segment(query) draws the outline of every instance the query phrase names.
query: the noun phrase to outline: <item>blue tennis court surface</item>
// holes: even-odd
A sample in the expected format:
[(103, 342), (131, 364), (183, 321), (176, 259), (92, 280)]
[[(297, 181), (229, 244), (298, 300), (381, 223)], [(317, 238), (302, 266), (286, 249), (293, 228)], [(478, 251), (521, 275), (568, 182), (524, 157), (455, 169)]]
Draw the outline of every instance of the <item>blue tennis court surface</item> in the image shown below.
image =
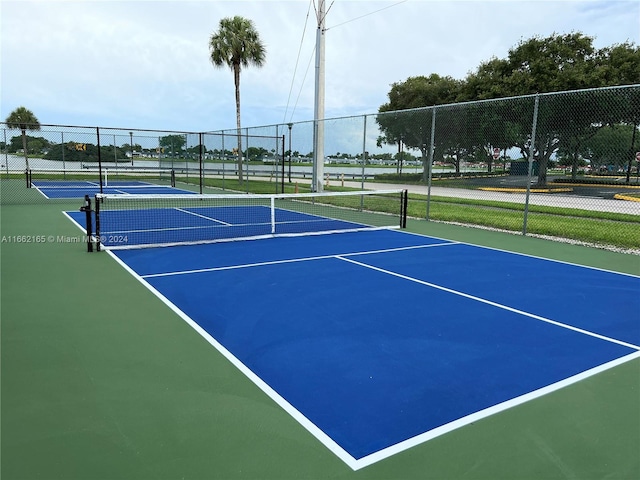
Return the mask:
[[(42, 195), (49, 199), (78, 198), (84, 198), (84, 195), (95, 196), (95, 194), (100, 193), (100, 186), (99, 181), (69, 180), (37, 180), (32, 182), (32, 187), (37, 189)], [(141, 181), (109, 181), (107, 186), (103, 186), (102, 193), (109, 194), (143, 194), (158, 195), (167, 194), (186, 193), (190, 194), (195, 193), (185, 190), (177, 189), (169, 186), (157, 185)]]
[(402, 232), (385, 230), (377, 231), (111, 251), (113, 256), (290, 414), (353, 469), (359, 469), (415, 445), (640, 356), (640, 277), (626, 275)]

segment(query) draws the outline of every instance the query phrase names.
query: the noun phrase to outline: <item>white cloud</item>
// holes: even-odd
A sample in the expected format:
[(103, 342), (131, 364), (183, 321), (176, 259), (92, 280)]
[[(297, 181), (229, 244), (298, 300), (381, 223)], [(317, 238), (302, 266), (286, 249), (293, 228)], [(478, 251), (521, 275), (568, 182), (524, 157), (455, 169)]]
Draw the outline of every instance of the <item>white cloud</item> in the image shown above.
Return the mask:
[[(23, 104), (35, 112), (42, 123), (52, 123), (194, 130), (208, 130), (233, 127), (235, 123), (235, 105), (232, 73), (227, 69), (215, 69), (209, 61), (208, 39), (222, 17), (241, 15), (253, 20), (267, 48), (267, 63), (262, 69), (248, 68), (241, 76), (243, 125), (262, 125), (312, 119), (313, 112), (314, 78), (315, 13), (307, 0), (219, 1), (4, 1), (0, 4), (2, 52), (2, 94), (1, 116)], [(391, 84), (411, 76), (435, 73), (461, 78), (493, 56), (501, 58), (523, 38), (578, 31), (594, 37), (596, 48), (639, 39), (640, 2), (634, 1), (442, 1), (432, 0), (385, 1), (327, 0), (326, 65), (326, 117), (374, 113), (385, 100)], [(307, 23), (293, 89), (291, 85), (306, 19)]]

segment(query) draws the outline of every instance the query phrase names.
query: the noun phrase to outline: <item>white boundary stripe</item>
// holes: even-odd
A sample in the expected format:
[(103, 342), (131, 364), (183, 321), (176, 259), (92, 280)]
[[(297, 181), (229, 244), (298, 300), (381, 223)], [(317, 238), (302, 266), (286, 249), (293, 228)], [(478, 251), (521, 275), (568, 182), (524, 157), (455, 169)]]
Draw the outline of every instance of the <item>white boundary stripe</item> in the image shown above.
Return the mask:
[[(212, 345), (235, 366), (324, 445), (353, 470), (357, 470), (373, 464), (439, 436), (508, 409), (535, 399), (640, 357), (640, 351), (619, 358), (555, 383), (461, 418), (455, 421), (383, 449), (360, 459), (356, 459), (349, 454), (256, 375), (195, 322), (135, 272), (112, 252), (107, 250), (108, 254), (129, 273), (138, 280), (206, 340)], [(62, 213), (82, 230), (82, 227), (65, 212)], [(430, 246), (440, 246), (444, 244), (436, 244)], [(449, 245), (459, 244), (455, 242)]]
[(84, 233), (86, 234), (86, 226), (84, 226), (84, 227), (71, 217), (67, 211), (62, 211), (63, 215), (72, 222), (72, 224), (78, 228)]
[(472, 423), (556, 391), (602, 372), (636, 359), (640, 358), (640, 352), (633, 353), (619, 358), (580, 373), (555, 383), (512, 399), (471, 414), (449, 423), (371, 454), (356, 461), (357, 465), (355, 469), (359, 469), (370, 465), (437, 437)]
[[(41, 188), (54, 190), (59, 189), (68, 189), (72, 190), (77, 189), (85, 189), (88, 187), (97, 188), (101, 187), (99, 183), (87, 181), (85, 185), (40, 185), (36, 187)], [(109, 184), (110, 185), (103, 184), (103, 187), (108, 188), (116, 188), (139, 189), (153, 187), (164, 188), (174, 190), (174, 188), (167, 185), (162, 185), (150, 183), (145, 183), (142, 185), (136, 184), (138, 185), (119, 184), (115, 185)]]
[(139, 281), (215, 348), (228, 360), (274, 401), (297, 421), (340, 459), (355, 471), (358, 467), (358, 461), (341, 447), (325, 433), (288, 402), (214, 338), (174, 304), (141, 277), (111, 251), (107, 251), (111, 257), (135, 278)]
[(432, 439), (482, 419), (550, 393), (589, 377), (640, 357), (640, 351), (628, 355), (585, 371), (566, 379), (474, 413), (366, 456), (359, 459), (353, 457), (318, 427), (281, 396), (187, 315), (122, 261), (112, 251), (107, 252), (127, 271), (147, 288), (215, 348), (259, 388), (289, 414), (326, 447), (353, 470), (358, 470), (373, 464)]
[(81, 186), (65, 186), (61, 185), (57, 186), (37, 186), (32, 183), (33, 187), (36, 188), (40, 188), (48, 190), (80, 190), (85, 189), (89, 187), (94, 188), (99, 188), (99, 184), (88, 184)]
[(292, 259), (278, 260), (236, 265), (198, 269), (170, 272), (142, 275), (141, 278), (152, 278), (191, 274), (248, 268), (271, 265), (283, 264), (301, 262), (312, 261), (331, 258), (336, 258), (340, 259), (341, 256), (355, 256), (409, 250), (445, 246), (457, 244), (453, 243), (433, 244), (425, 245), (400, 247), (385, 249), (339, 254), (331, 254), (318, 256), (297, 258)]
[[(640, 278), (640, 275), (638, 275), (602, 268), (579, 264), (561, 260), (513, 251), (466, 242), (457, 242), (458, 244), (470, 246), (488, 250), (496, 251), (509, 254), (537, 259), (540, 260), (557, 263), (593, 270), (616, 274), (636, 278)], [(424, 237), (446, 241), (450, 240), (438, 237), (416, 233), (404, 230), (399, 233), (413, 236)]]
[(35, 189), (42, 195), (47, 199), (50, 199), (50, 197), (45, 194), (43, 190), (41, 190), (41, 187), (38, 187), (31, 183), (31, 188), (33, 188)]
[(208, 220), (212, 221), (212, 222), (228, 226), (232, 226), (233, 224), (222, 221), (212, 217), (207, 216), (186, 210), (185, 209), (176, 207), (175, 210), (186, 214), (202, 218)]
[(640, 346), (632, 344), (576, 327), (508, 306), (472, 295), (456, 290), (401, 274), (388, 270), (370, 265), (347, 258), (338, 256), (339, 259), (370, 269), (406, 280), (433, 288), (476, 301), (482, 303), (544, 322), (603, 340), (637, 350), (640, 350)]
[[(62, 211), (63, 215), (72, 222), (72, 224), (81, 230), (86, 240), (86, 225), (84, 226), (78, 223), (71, 217), (67, 211)], [(91, 241), (95, 243), (95, 232), (92, 232), (91, 237)]]

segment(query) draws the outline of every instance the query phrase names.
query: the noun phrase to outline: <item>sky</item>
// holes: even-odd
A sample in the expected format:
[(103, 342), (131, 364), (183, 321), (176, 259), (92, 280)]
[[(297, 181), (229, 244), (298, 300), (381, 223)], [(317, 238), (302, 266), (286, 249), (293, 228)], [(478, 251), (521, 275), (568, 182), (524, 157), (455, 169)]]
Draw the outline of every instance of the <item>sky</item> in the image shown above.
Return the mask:
[[(0, 114), (2, 121), (19, 105), (31, 109), (42, 124), (154, 129), (196, 132), (235, 128), (235, 104), (233, 74), (229, 68), (215, 68), (210, 61), (209, 38), (218, 28), (220, 19), (239, 15), (252, 20), (266, 48), (266, 63), (262, 68), (250, 67), (241, 72), (242, 127), (251, 127), (312, 120), (314, 116), (316, 19), (317, 0), (151, 1), (0, 0), (1, 81)], [(491, 57), (506, 58), (510, 48), (532, 37), (577, 32), (593, 37), (596, 49), (626, 42), (640, 44), (640, 1), (594, 0), (483, 1), (441, 0), (326, 0), (325, 41), (325, 118), (374, 114), (386, 100), (392, 84), (414, 76), (435, 74), (463, 79)]]

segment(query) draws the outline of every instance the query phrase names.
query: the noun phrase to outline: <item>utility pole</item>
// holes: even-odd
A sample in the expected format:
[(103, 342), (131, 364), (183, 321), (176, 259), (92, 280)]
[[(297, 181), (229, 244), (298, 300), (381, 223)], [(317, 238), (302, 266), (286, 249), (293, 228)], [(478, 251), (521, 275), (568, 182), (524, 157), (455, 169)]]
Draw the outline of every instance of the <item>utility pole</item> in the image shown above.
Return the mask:
[(313, 164), (312, 187), (312, 191), (317, 192), (323, 192), (324, 158), (324, 114), (325, 90), (325, 0), (318, 0), (318, 6), (317, 17), (318, 23), (316, 39), (315, 80), (314, 132)]

